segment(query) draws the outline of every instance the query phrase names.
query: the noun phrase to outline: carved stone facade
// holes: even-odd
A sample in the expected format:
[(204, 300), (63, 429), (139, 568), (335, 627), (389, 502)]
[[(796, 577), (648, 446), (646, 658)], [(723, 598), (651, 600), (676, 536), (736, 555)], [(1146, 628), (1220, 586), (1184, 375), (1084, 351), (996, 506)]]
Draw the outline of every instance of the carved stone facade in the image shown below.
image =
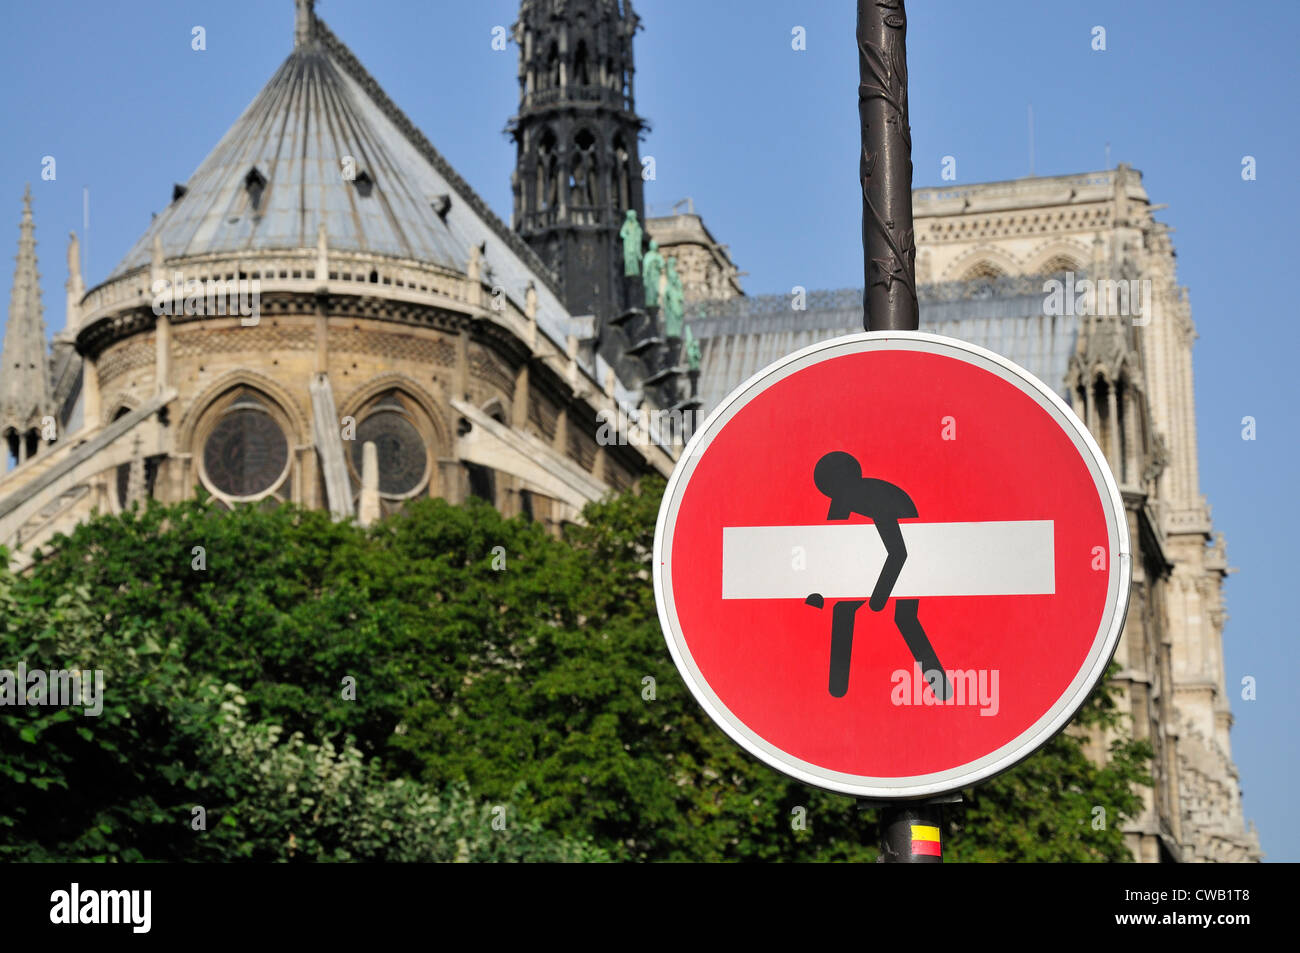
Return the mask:
[(1073, 274), (1137, 291), (1127, 302), (1098, 293), (1088, 315), (1080, 315), (1079, 341), (1065, 381), (1074, 405), (1106, 452), (1128, 505), (1135, 554), (1135, 601), (1116, 657), (1123, 669), (1118, 675), (1137, 735), (1149, 737), (1155, 747), (1157, 783), (1147, 813), (1128, 829), (1130, 844), (1139, 860), (1256, 860), (1261, 856), (1257, 836), (1246, 831), (1229, 739), (1232, 720), (1223, 669), (1222, 584), (1227, 571), (1223, 539), (1213, 531), (1209, 507), (1199, 487), (1192, 353), (1195, 332), (1186, 289), (1178, 285), (1169, 227), (1157, 221), (1139, 172), (1123, 165), (1103, 173), (918, 191), (914, 196), (918, 246), (932, 281), (992, 274)]

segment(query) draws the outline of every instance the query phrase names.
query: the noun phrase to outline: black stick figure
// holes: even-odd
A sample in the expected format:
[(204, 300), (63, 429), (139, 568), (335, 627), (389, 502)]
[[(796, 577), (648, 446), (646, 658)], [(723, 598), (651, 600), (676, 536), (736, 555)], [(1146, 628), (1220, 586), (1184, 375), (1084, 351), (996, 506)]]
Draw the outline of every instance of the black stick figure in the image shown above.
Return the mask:
[[(889, 482), (863, 477), (860, 464), (850, 453), (835, 451), (824, 455), (815, 466), (813, 480), (818, 489), (831, 500), (827, 520), (843, 520), (856, 513), (872, 520), (886, 549), (887, 557), (870, 597), (869, 606), (875, 612), (883, 611), (908, 556), (898, 520), (919, 516), (915, 504), (901, 488)], [(919, 620), (917, 599), (896, 599), (895, 624), (936, 697), (944, 701), (951, 696), (951, 685)], [(865, 600), (839, 600), (833, 608), (829, 691), (833, 697), (843, 697), (847, 692), (856, 613)], [(808, 604), (821, 608), (824, 602), (818, 593), (807, 598)]]

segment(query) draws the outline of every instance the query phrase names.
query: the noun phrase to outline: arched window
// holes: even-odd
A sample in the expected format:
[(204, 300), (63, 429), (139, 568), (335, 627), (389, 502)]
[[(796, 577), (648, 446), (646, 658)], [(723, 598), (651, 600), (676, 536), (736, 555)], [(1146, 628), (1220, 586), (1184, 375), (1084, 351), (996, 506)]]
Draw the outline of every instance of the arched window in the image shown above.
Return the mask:
[(1118, 443), (1116, 436), (1116, 422), (1112, 416), (1112, 387), (1108, 380), (1100, 376), (1095, 379), (1093, 394), (1095, 403), (1094, 416), (1096, 424), (1093, 434), (1111, 465), (1113, 471), (1119, 471)]
[(614, 167), (611, 171), (611, 195), (616, 197), (618, 210), (623, 211), (631, 207), (628, 166), (630, 155), (622, 134), (617, 134), (613, 140)]
[(492, 506), (496, 505), (494, 472), (491, 468), (467, 462), (464, 466), (468, 475), (469, 496), (484, 500)]
[(544, 75), (547, 84), (553, 87), (558, 87), (561, 83), (561, 77), (560, 60), (558, 50), (558, 46), (553, 42), (548, 50)]
[[(125, 509), (127, 505), (127, 498), (129, 485), (130, 463), (122, 463), (116, 468), (115, 479), (118, 507)], [(131, 412), (129, 407), (122, 407), (113, 416), (114, 422)]]
[(267, 398), (247, 387), (239, 387), (215, 401), (199, 431), (199, 443), (203, 450), (198, 454), (200, 479), (209, 491), (228, 502), (250, 501), (270, 496), (287, 500), (291, 456), (286, 421)]
[(574, 73), (573, 80), (575, 86), (590, 86), (590, 73), (586, 40), (580, 40), (577, 45), (574, 57)]
[(596, 139), (589, 129), (581, 129), (574, 138), (574, 154), (569, 182), (571, 191), (570, 205), (581, 208), (592, 209), (597, 205), (596, 189)]
[(1048, 275), (1052, 275), (1079, 271), (1079, 264), (1065, 255), (1056, 255), (1047, 261), (1040, 270), (1041, 274)]
[(539, 211), (555, 207), (558, 203), (557, 144), (555, 133), (548, 129), (543, 133), (538, 147), (536, 173), (536, 207)]
[(359, 497), (362, 476), (364, 446), (368, 441), (375, 444), (377, 453), (379, 489), (385, 514), (392, 511), (404, 500), (427, 493), (432, 475), (433, 455), (431, 451), (432, 427), (423, 411), (416, 402), (400, 391), (394, 388), (367, 402), (355, 416), (358, 421), (354, 440), (350, 441), (348, 456), (353, 484)]
[(1117, 385), (1117, 419), (1116, 423), (1118, 439), (1119, 475), (1121, 484), (1127, 484), (1130, 479), (1130, 442), (1128, 430), (1131, 422), (1128, 404), (1130, 397), (1130, 392), (1125, 379), (1121, 377)]
[(964, 280), (980, 280), (978, 279), (990, 280), (1002, 277), (1005, 273), (995, 265), (987, 261), (981, 261), (972, 266), (964, 275)]

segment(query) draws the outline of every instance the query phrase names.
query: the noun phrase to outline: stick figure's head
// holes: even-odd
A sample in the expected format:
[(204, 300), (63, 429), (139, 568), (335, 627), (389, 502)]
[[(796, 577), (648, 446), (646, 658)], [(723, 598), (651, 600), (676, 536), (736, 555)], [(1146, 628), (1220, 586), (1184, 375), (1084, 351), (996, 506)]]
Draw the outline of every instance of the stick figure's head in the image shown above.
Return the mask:
[(856, 482), (862, 479), (861, 466), (854, 456), (841, 450), (824, 454), (816, 464), (813, 477), (818, 490), (832, 500), (839, 498)]

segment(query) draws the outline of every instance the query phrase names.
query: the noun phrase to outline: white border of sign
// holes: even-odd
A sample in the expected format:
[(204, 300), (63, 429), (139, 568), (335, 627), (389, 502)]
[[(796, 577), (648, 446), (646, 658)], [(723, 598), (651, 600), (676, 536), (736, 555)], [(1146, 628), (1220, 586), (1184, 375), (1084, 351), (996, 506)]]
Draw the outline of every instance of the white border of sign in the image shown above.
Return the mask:
[[(659, 618), (672, 658), (698, 703), (731, 738), (761, 761), (807, 784), (868, 799), (901, 800), (930, 797), (956, 791), (985, 780), (1014, 766), (1064, 728), (1102, 677), (1117, 648), (1131, 589), (1132, 558), (1127, 520), (1117, 484), (1103, 454), (1086, 427), (1058, 395), (1022, 367), (986, 349), (954, 338), (917, 331), (881, 331), (850, 335), (808, 346), (769, 365), (731, 392), (712, 413), (686, 446), (669, 480), (657, 519), (653, 556), (653, 579)], [(1110, 560), (1106, 605), (1093, 644), (1080, 670), (1057, 702), (1035, 723), (999, 749), (953, 769), (903, 778), (879, 778), (832, 771), (787, 754), (752, 731), (718, 699), (693, 661), (677, 620), (672, 588), (672, 543), (679, 504), (699, 460), (717, 434), (750, 400), (779, 381), (813, 364), (848, 354), (882, 349), (919, 351), (951, 357), (982, 368), (1013, 384), (1043, 407), (1071, 439), (1090, 471), (1106, 516)]]

